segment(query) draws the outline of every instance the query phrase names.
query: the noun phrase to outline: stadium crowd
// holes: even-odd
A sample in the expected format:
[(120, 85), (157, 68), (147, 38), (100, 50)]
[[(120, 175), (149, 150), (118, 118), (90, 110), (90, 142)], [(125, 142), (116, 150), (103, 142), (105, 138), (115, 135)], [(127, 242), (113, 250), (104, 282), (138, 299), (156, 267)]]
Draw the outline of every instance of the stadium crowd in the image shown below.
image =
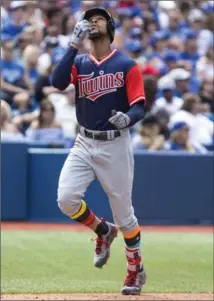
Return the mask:
[[(1, 7), (1, 140), (25, 141), (34, 144), (68, 148), (73, 145), (78, 129), (75, 113), (75, 87), (71, 84), (66, 91), (60, 92), (51, 85), (51, 75), (54, 68), (67, 50), (71, 34), (81, 12), (95, 6), (101, 6), (107, 9), (115, 19), (116, 27), (115, 37), (112, 47), (121, 49), (136, 61), (142, 72), (145, 87), (148, 111), (145, 118), (131, 129), (133, 148), (153, 151), (160, 150), (180, 150), (203, 153), (214, 149), (214, 84), (214, 1), (205, 0), (156, 1), (148, 0), (89, 1), (72, 0), (53, 0), (49, 1), (39, 0), (37, 1), (3, 1)], [(89, 51), (90, 43), (86, 38), (79, 53)]]

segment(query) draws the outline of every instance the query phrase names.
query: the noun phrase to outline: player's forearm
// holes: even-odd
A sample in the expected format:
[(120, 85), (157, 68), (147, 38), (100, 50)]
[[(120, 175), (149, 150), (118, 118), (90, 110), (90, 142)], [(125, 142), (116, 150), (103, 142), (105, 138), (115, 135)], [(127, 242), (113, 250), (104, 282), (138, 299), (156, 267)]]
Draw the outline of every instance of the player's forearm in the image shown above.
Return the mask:
[(56, 67), (53, 72), (51, 80), (53, 86), (58, 89), (61, 90), (65, 90), (68, 86), (70, 84), (71, 78), (72, 67), (73, 63), (78, 51), (78, 49), (71, 46), (65, 54), (62, 59)]
[(145, 103), (142, 102), (134, 104), (126, 114), (128, 115), (131, 121), (129, 124), (129, 127), (132, 126), (139, 121), (144, 118), (145, 112), (144, 104)]

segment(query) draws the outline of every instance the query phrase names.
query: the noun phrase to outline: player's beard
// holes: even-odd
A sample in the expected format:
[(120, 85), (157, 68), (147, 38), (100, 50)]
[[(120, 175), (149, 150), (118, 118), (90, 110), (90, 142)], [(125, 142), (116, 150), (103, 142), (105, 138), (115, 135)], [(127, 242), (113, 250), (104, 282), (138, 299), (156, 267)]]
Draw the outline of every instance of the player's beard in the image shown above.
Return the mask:
[(90, 33), (89, 32), (88, 39), (93, 41), (94, 40), (98, 40), (102, 38), (104, 35), (100, 32), (99, 31)]

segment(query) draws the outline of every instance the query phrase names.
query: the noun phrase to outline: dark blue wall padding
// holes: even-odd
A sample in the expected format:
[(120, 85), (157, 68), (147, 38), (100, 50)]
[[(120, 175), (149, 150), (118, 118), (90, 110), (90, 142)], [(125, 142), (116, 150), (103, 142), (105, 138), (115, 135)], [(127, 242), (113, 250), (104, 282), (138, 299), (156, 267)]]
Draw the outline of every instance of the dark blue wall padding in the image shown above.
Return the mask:
[(27, 155), (28, 157), (27, 151), (28, 145), (20, 143), (1, 143), (1, 220), (25, 220), (28, 218), (27, 213)]
[[(213, 224), (214, 200), (213, 186), (214, 180), (214, 170), (213, 153), (203, 155), (178, 152), (163, 152), (151, 153), (140, 151), (135, 153), (135, 172), (133, 190), (133, 203), (136, 215), (140, 224), (197, 224), (202, 223)], [(58, 207), (57, 202), (57, 192), (58, 180), (61, 169), (69, 151), (62, 149), (29, 148), (27, 144), (2, 143), (1, 148), (1, 196), (2, 210), (1, 214), (2, 220), (28, 220), (46, 222), (72, 222), (69, 218), (62, 213)], [(99, 217), (103, 217), (112, 222), (112, 216), (108, 200), (99, 183), (95, 181), (91, 185), (86, 193), (85, 198), (89, 206)]]
[(214, 200), (213, 186), (214, 180), (214, 169), (213, 154), (207, 155), (180, 153), (139, 153), (135, 153), (135, 177), (133, 191), (133, 201), (137, 217), (142, 222), (150, 219), (157, 220), (174, 221), (174, 223), (197, 223), (201, 221), (213, 220), (214, 206), (213, 208)]

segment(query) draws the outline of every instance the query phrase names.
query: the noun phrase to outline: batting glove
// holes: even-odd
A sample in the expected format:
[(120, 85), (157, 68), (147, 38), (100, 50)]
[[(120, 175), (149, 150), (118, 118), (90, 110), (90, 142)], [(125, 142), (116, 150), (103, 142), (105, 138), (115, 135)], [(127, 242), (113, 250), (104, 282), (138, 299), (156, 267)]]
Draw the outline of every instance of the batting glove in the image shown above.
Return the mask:
[(88, 32), (89, 32), (90, 26), (90, 22), (86, 20), (84, 20), (85, 13), (84, 11), (81, 15), (80, 19), (79, 19), (74, 28), (74, 30), (71, 36), (70, 43), (73, 43), (77, 45), (77, 46), (81, 46), (80, 45), (82, 41), (85, 37)]
[(113, 116), (110, 119), (109, 117), (109, 122), (114, 125), (117, 129), (122, 129), (127, 127), (130, 123), (130, 119), (128, 115), (123, 113), (119, 111), (117, 112), (113, 110), (112, 113)]

